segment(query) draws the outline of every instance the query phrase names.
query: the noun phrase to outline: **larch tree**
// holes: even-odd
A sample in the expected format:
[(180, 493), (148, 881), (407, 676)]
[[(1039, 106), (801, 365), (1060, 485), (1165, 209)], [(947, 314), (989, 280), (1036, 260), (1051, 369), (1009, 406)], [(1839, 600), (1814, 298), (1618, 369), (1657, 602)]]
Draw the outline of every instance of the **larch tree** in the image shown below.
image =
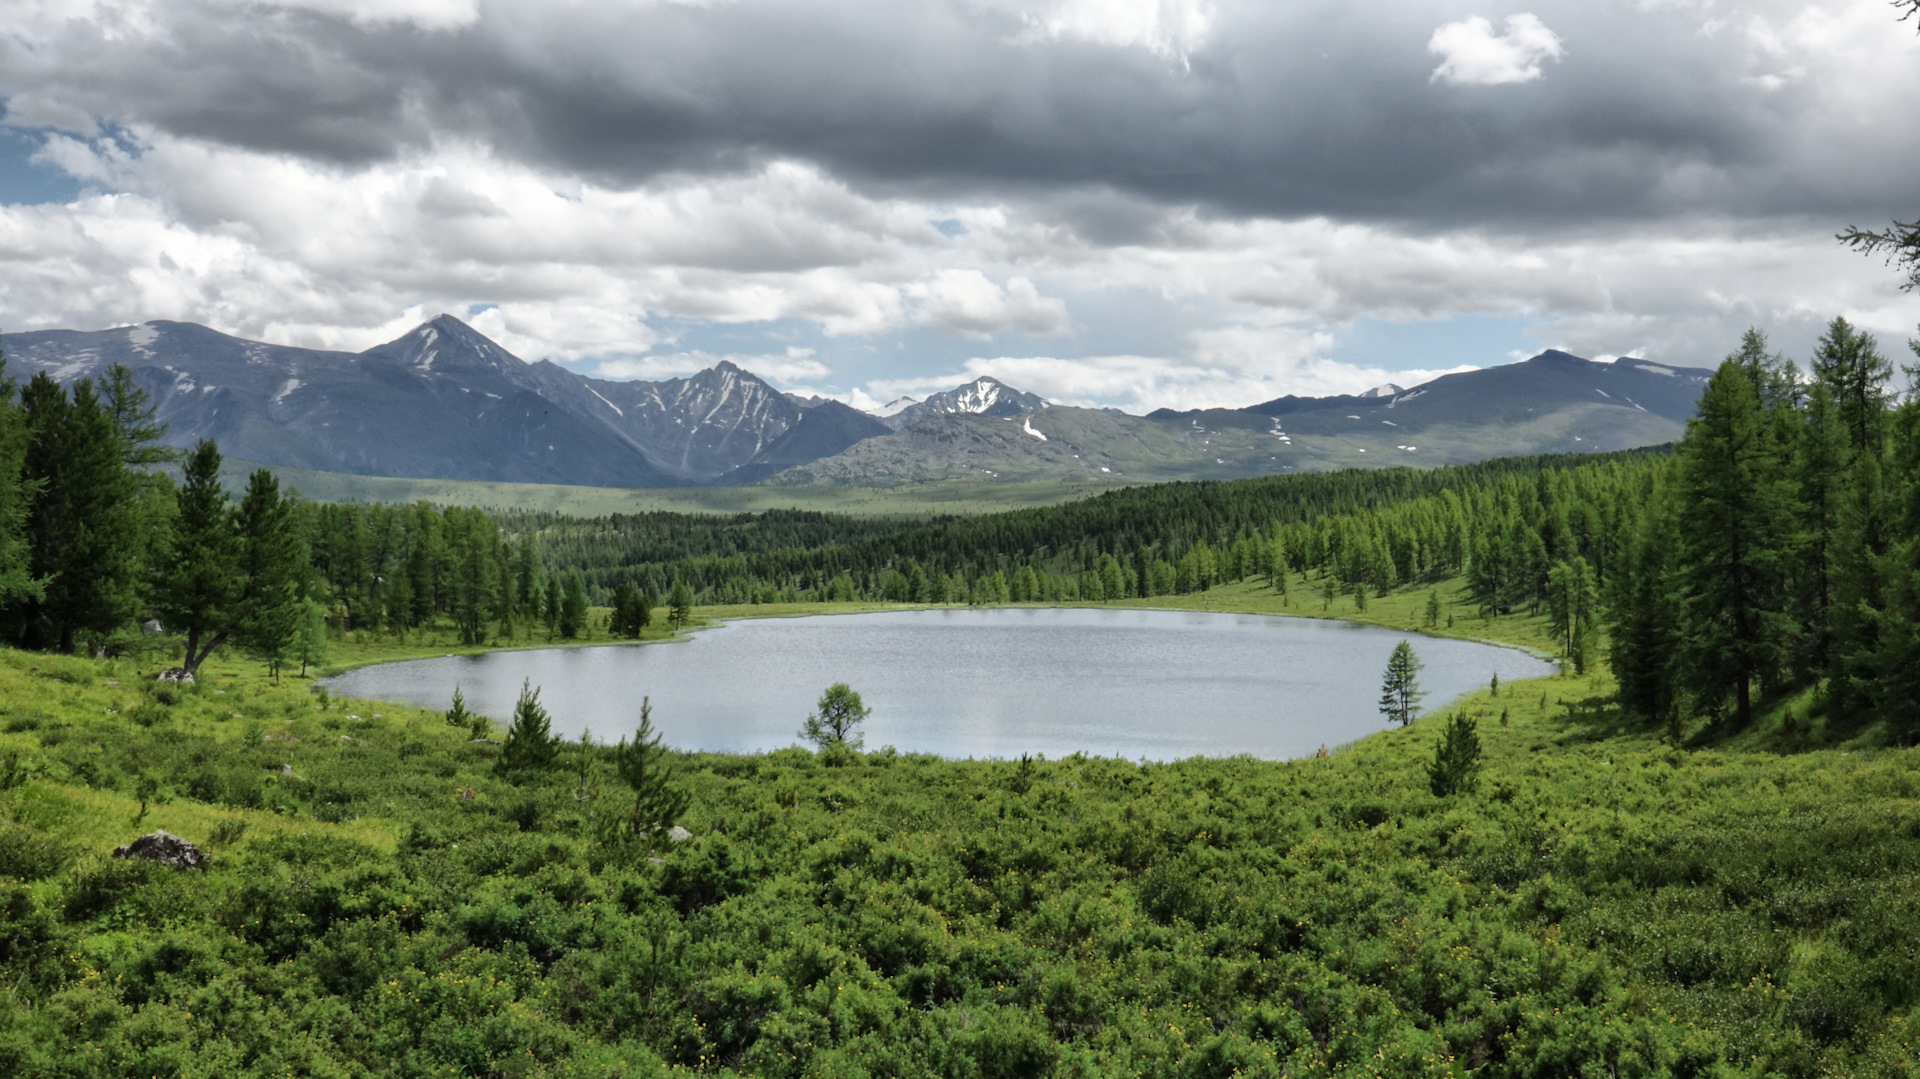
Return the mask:
[(26, 522), (31, 576), (45, 581), (41, 600), (25, 605), (19, 635), (23, 644), (71, 653), (80, 632), (105, 634), (124, 624), (136, 611), (139, 599), (140, 546), (144, 537), (136, 512), (137, 481), (123, 462), (120, 440), (91, 380), (81, 379), (67, 392), (43, 372), (37, 373), (21, 395), (28, 440), (21, 472), (34, 491)]
[(1680, 665), (1692, 690), (1703, 700), (1717, 705), (1732, 697), (1736, 722), (1744, 727), (1752, 718), (1752, 684), (1782, 667), (1794, 626), (1784, 608), (1795, 513), (1792, 485), (1765, 429), (1757, 389), (1746, 368), (1733, 358), (1722, 363), (1708, 383), (1679, 450), (1677, 537), (1681, 618)]
[(25, 528), (29, 509), (37, 488), (23, 475), (28, 439), (25, 417), (15, 400), (16, 386), (5, 376), (4, 355), (0, 353), (0, 610), (40, 599), (43, 594), (43, 583), (33, 577)]
[(807, 717), (800, 735), (823, 750), (834, 745), (858, 750), (863, 740), (859, 727), (871, 713), (871, 708), (865, 706), (858, 692), (852, 690), (847, 683), (835, 683), (826, 689), (817, 703), (816, 711)]
[(167, 629), (185, 634), (185, 651), (181, 666), (190, 674), (231, 635), (239, 598), (240, 544), (229, 499), (220, 482), (221, 456), (214, 441), (202, 439), (186, 457), (166, 559), (159, 569), (155, 590), (155, 609)]
[(1390, 656), (1383, 680), (1379, 711), (1390, 720), (1403, 726), (1410, 724), (1417, 711), (1419, 700), (1426, 695), (1418, 686), (1418, 672), (1424, 667), (1407, 640), (1402, 640), (1395, 647)]
[(279, 669), (293, 653), (303, 617), (302, 594), (308, 559), (303, 543), (293, 527), (291, 505), (281, 497), (276, 477), (264, 468), (253, 471), (235, 518), (237, 532), (239, 588), (232, 629), (247, 649), (267, 662), (277, 679)]
[(634, 803), (629, 818), (631, 835), (642, 836), (666, 832), (685, 811), (690, 801), (689, 794), (674, 784), (669, 751), (661, 744), (662, 735), (651, 723), (650, 698), (643, 697), (639, 726), (631, 740), (623, 739), (614, 749), (615, 771), (634, 793)]

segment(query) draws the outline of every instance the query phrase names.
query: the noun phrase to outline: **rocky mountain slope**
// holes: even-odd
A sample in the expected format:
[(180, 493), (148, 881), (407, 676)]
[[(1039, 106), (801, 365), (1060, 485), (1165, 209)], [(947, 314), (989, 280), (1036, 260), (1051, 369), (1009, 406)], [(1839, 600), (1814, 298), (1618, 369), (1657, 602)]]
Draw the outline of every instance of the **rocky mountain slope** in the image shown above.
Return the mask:
[(1048, 402), (1036, 395), (1012, 388), (991, 377), (983, 376), (953, 390), (936, 393), (918, 402), (903, 398), (890, 402), (874, 413), (890, 428), (898, 430), (929, 416), (968, 414), (1008, 418), (1049, 408)]
[(1630, 358), (1602, 364), (1552, 350), (1524, 362), (1443, 377), (1410, 389), (1384, 387), (1366, 394), (1323, 398), (1287, 397), (1246, 408), (1176, 412), (1161, 409), (1144, 417), (1059, 406), (1009, 417), (958, 413), (930, 417), (766, 479), (766, 483), (884, 486), (949, 479), (1158, 481), (1171, 479), (1234, 478), (1283, 472), (1398, 464), (1443, 465), (1517, 454), (1603, 451), (1662, 443), (1679, 437), (1710, 372)]
[(1133, 482), (1242, 476), (1390, 463), (1447, 464), (1512, 454), (1619, 449), (1678, 438), (1709, 372), (1632, 359), (1600, 364), (1553, 350), (1521, 363), (1446, 376), (1407, 390), (1391, 384), (1351, 396), (1279, 399), (1243, 408), (1132, 415), (1059, 406), (985, 376), (920, 401), (895, 401), (874, 416), (830, 400), (785, 394), (729, 361), (679, 380), (618, 382), (581, 376), (549, 362), (528, 364), (451, 316), (442, 316), (389, 343), (356, 354), (293, 348), (240, 340), (191, 323), (157, 322), (97, 332), (45, 331), (7, 335), (4, 342), (14, 378), (44, 371), (65, 382), (123, 363), (152, 395), (176, 446), (214, 437), (229, 457), (288, 467), (359, 475), (637, 488), (734, 484), (888, 486), (953, 479)]
[(886, 428), (836, 417), (801, 425), (812, 412), (750, 373), (726, 362), (687, 378), (656, 382), (618, 382), (582, 377), (549, 362), (527, 364), (452, 316), (440, 316), (394, 341), (355, 354), (293, 348), (240, 340), (191, 323), (157, 322), (97, 332), (47, 331), (7, 335), (6, 354), (16, 378), (44, 370), (63, 382), (98, 373), (112, 363), (125, 364), (154, 399), (175, 446), (214, 437), (227, 455), (277, 465), (369, 475), (637, 487), (738, 482), (802, 462), (808, 453), (829, 455)]

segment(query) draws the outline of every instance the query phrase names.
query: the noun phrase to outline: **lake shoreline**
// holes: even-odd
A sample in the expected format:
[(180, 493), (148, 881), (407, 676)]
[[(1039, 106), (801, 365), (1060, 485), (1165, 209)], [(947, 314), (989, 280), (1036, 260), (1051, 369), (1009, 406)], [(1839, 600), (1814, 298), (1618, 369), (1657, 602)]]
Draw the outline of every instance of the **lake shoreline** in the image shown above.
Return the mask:
[[(405, 663), (362, 666), (325, 679), (329, 692), (356, 700), (392, 701), (420, 708), (442, 707), (458, 684), (471, 710), (505, 721), (524, 682), (540, 687), (558, 729), (616, 737), (631, 727), (641, 696), (649, 696), (678, 750), (758, 754), (791, 746), (801, 719), (826, 681), (848, 681), (879, 709), (867, 740), (955, 759), (1080, 754), (1166, 761), (1196, 756), (1298, 759), (1322, 747), (1359, 741), (1384, 729), (1375, 700), (1379, 671), (1405, 628), (1344, 618), (1138, 605), (1018, 604), (985, 607), (899, 605), (857, 612), (780, 612), (814, 617), (810, 626), (792, 626), (792, 617), (710, 618), (694, 632), (671, 637), (693, 650), (675, 655), (613, 652), (627, 642), (582, 641), (567, 647), (436, 653)], [(1551, 664), (1510, 642), (1474, 640), (1457, 635), (1425, 637), (1426, 684), (1439, 711), (1484, 687), (1490, 671), (1508, 684), (1557, 675)]]

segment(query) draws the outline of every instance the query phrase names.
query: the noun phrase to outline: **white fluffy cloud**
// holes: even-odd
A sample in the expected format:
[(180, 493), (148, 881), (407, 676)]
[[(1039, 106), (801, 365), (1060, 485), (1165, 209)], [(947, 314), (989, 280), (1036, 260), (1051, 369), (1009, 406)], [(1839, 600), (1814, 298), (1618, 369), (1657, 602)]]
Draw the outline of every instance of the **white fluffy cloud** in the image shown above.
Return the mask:
[(1494, 85), (1525, 82), (1541, 78), (1543, 61), (1560, 59), (1565, 49), (1560, 38), (1530, 12), (1507, 16), (1504, 34), (1497, 34), (1489, 20), (1476, 15), (1435, 29), (1428, 43), (1429, 51), (1442, 57), (1442, 63), (1431, 73), (1431, 80), (1456, 85)]

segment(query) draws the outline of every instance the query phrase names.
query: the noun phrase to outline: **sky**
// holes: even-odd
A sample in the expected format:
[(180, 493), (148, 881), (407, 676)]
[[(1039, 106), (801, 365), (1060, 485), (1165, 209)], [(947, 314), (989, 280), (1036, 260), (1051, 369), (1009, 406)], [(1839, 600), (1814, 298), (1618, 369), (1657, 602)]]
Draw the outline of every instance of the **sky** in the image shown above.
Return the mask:
[(869, 406), (987, 375), (1058, 401), (1131, 410), (1246, 405), (1283, 395), (1349, 392), (1525, 358), (1546, 348), (1711, 367), (1753, 326), (1803, 364), (1827, 321), (1844, 315), (1903, 357), (1920, 309), (1895, 272), (1834, 242), (1837, 230), (1920, 216), (1920, 35), (1884, 0), (1523, 0), (1516, 6), (1413, 0), (561, 0), (0, 0), (0, 330), (94, 329), (171, 318), (275, 343), (359, 351), (444, 312), (461, 317), (520, 356), (607, 378), (676, 378), (728, 358), (784, 388)]

